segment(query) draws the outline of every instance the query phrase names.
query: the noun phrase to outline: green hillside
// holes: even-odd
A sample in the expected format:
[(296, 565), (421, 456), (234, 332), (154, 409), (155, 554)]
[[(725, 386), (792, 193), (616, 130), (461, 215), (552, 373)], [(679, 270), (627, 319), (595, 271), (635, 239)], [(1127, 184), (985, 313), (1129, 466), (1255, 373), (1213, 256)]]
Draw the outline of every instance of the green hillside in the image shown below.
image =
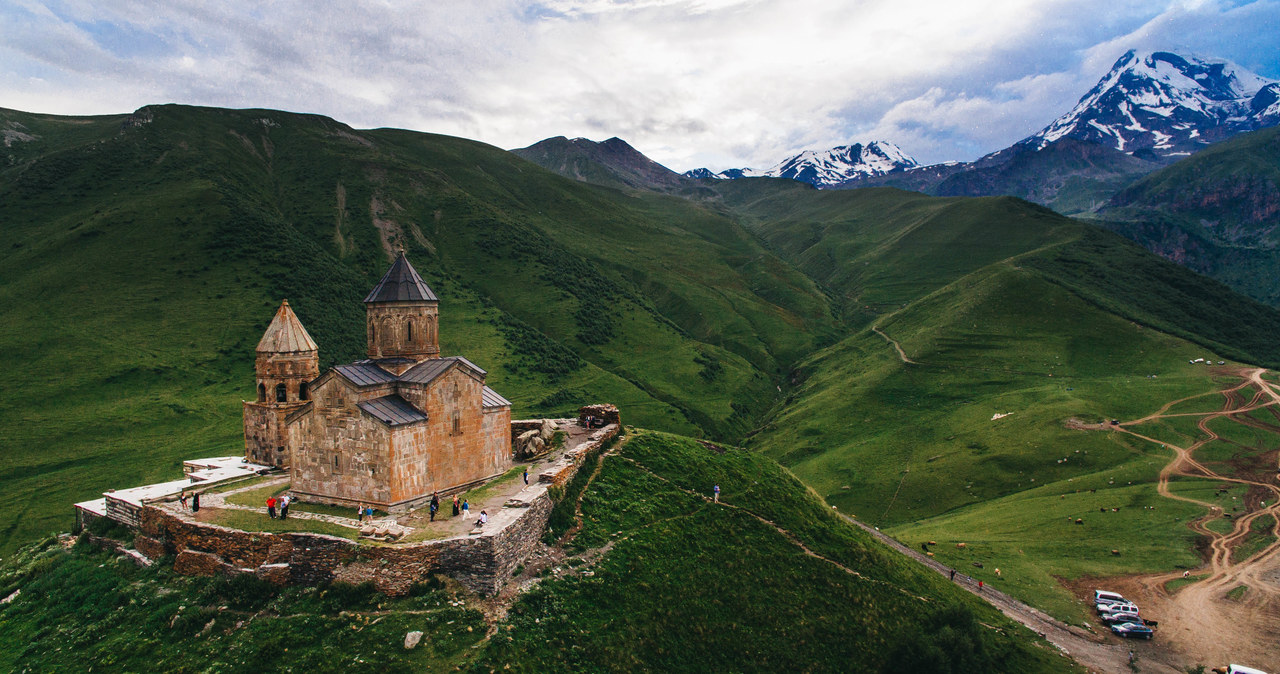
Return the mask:
[[(1016, 572), (990, 582), (1076, 623), (1083, 613), (1054, 578), (1141, 572), (1194, 564), (1193, 535), (1182, 523), (1195, 509), (1161, 505), (1158, 517), (1135, 523), (1141, 509), (1130, 508), (1107, 527), (1073, 531), (1072, 545), (1056, 544), (1066, 517), (1027, 518), (1039, 503), (1103, 483), (1089, 505), (1069, 503), (1076, 517), (1105, 503), (1131, 503), (1140, 493), (1143, 505), (1160, 501), (1153, 484), (1167, 453), (1109, 432), (1074, 430), (1067, 422), (1140, 418), (1172, 400), (1215, 390), (1211, 371), (1187, 361), (1207, 357), (1265, 364), (1280, 362), (1271, 334), (1280, 327), (1280, 314), (1100, 229), (1063, 218), (1037, 206), (1011, 199), (938, 199), (888, 190), (816, 192), (756, 180), (724, 185), (725, 200), (785, 258), (812, 274), (839, 298), (854, 328), (849, 337), (801, 362), (794, 376), (798, 386), (749, 445), (779, 460), (839, 509), (891, 530), (908, 542), (999, 540), (999, 545), (942, 558), (961, 565), (975, 560)], [(1138, 523), (1151, 540), (1141, 551), (1128, 544)], [(1132, 554), (1114, 558), (1109, 551), (1122, 546)], [(913, 363), (904, 363), (890, 338)], [(993, 533), (990, 521), (1005, 523)]]
[(489, 383), (513, 401), (516, 416), (561, 413), (587, 402), (610, 401), (628, 410), (628, 419), (657, 428), (726, 439), (742, 437), (776, 401), (778, 383), (793, 363), (835, 331), (827, 300), (809, 279), (774, 256), (731, 219), (679, 198), (651, 194), (626, 194), (565, 179), (496, 148), (466, 140), (398, 130), (357, 131), (327, 118), (270, 111), (151, 106), (127, 117), (65, 118), (0, 111), (0, 123), (27, 129), (0, 175), (0, 431), (0, 551), (70, 525), (69, 504), (111, 488), (170, 477), (181, 458), (240, 453), (240, 400), (252, 396), (252, 351), (280, 299), (287, 298), (320, 346), (322, 367), (363, 356), (363, 297), (389, 263), (390, 251), (400, 245), (441, 298), (441, 343), (445, 354), (464, 354), (490, 372)]
[[(923, 672), (1080, 671), (1068, 658), (985, 603), (845, 523), (792, 476), (761, 454), (640, 430), (612, 455), (582, 495), (583, 528), (564, 548), (565, 559), (501, 614), (445, 583), (424, 583), (409, 597), (394, 600), (350, 586), (277, 590), (246, 576), (232, 581), (174, 577), (167, 561), (144, 571), (77, 546), (66, 552), (54, 543), (37, 544), (0, 565), (0, 597), (22, 592), (0, 610), (0, 669), (43, 671), (78, 669), (90, 664), (128, 671), (445, 671), (456, 667), (468, 671), (774, 671), (801, 666), (808, 671)], [(425, 632), (420, 647), (404, 650), (404, 635), (413, 629)], [(706, 496), (712, 483), (723, 486), (722, 504), (712, 504)], [(566, 498), (558, 507), (573, 511), (576, 501)]]
[(1097, 216), (1109, 227), (1159, 254), (1215, 278), (1245, 294), (1272, 305), (1280, 305), (1280, 283), (1275, 282), (1280, 270), (1280, 233), (1276, 229), (1280, 208), (1280, 130), (1274, 127), (1240, 135), (1211, 146), (1164, 169), (1151, 174), (1120, 191)]

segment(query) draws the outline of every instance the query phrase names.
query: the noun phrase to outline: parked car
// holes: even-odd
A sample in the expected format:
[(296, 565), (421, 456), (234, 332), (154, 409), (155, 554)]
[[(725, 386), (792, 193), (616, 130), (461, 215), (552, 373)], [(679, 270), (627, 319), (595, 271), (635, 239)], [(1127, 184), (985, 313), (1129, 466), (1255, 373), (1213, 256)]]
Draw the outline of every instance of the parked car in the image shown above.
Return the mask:
[(1126, 599), (1119, 594), (1114, 592), (1102, 590), (1095, 590), (1095, 604), (1112, 603), (1128, 603)]
[(1153, 638), (1154, 632), (1151, 628), (1143, 624), (1129, 622), (1110, 626), (1113, 633), (1126, 638), (1145, 638), (1149, 640)]
[(1139, 614), (1140, 612), (1137, 606), (1131, 603), (1113, 603), (1111, 604), (1100, 604), (1096, 605), (1096, 610), (1099, 615), (1110, 613), (1132, 613)]
[(1101, 618), (1102, 623), (1110, 625), (1131, 622), (1145, 624), (1142, 619), (1138, 614), (1129, 612), (1119, 612), (1115, 613), (1104, 613)]

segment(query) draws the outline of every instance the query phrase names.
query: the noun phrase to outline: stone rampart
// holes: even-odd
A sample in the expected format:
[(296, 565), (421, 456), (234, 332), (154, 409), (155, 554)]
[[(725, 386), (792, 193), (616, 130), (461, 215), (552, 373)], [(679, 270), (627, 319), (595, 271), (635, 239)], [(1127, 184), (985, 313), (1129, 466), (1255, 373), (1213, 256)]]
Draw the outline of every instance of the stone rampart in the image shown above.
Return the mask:
[[(393, 596), (407, 594), (414, 584), (427, 580), (433, 574), (449, 575), (474, 592), (486, 595), (496, 593), (518, 565), (525, 560), (541, 536), (555, 504), (546, 488), (517, 509), (523, 511), (506, 525), (480, 534), (413, 543), (377, 545), (322, 534), (250, 532), (190, 520), (156, 505), (144, 505), (140, 518), (140, 533), (134, 545), (152, 558), (173, 553), (175, 572), (187, 575), (251, 573), (278, 585), (313, 585), (330, 582), (358, 583), (371, 582), (380, 591)], [(586, 457), (612, 439), (620, 429), (615, 424), (594, 432), (588, 441), (568, 452), (555, 468), (558, 485), (570, 479)]]

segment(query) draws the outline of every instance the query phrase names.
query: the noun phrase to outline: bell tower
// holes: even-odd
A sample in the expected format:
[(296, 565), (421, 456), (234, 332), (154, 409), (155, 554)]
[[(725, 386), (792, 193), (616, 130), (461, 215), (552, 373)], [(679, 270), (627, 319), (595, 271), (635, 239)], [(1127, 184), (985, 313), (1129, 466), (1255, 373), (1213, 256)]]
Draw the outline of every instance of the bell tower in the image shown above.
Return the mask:
[(387, 362), (379, 363), (393, 371), (404, 369), (423, 360), (439, 357), (437, 325), (438, 317), (438, 299), (409, 262), (401, 249), (390, 268), (364, 300), (367, 314), (367, 341), (369, 358)]
[(319, 376), (318, 361), (318, 347), (284, 299), (256, 348), (256, 397), (254, 401), (244, 403), (245, 456), (250, 462), (262, 465), (285, 467), (289, 465), (291, 452), (285, 416), (310, 400), (308, 384)]

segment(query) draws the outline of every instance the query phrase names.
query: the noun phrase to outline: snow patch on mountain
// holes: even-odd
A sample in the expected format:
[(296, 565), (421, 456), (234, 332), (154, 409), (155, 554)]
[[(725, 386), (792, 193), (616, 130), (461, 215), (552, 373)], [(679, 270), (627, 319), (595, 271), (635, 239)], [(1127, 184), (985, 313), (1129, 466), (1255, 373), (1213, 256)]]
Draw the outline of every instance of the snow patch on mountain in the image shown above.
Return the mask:
[(717, 173), (703, 167), (689, 171), (683, 175), (693, 178), (733, 179), (751, 177), (779, 177), (805, 182), (820, 188), (830, 187), (858, 178), (883, 175), (892, 171), (912, 168), (918, 166), (918, 162), (893, 143), (886, 141), (873, 141), (865, 145), (858, 143), (822, 151), (806, 150), (765, 170), (748, 168), (730, 169)]
[(1130, 154), (1144, 149), (1162, 157), (1192, 150), (1237, 133), (1280, 123), (1280, 108), (1275, 107), (1280, 91), (1280, 84), (1255, 74), (1227, 60), (1193, 57), (1167, 52), (1127, 52), (1113, 67), (1070, 111), (1025, 141), (1039, 149), (1066, 137), (1104, 144)]

